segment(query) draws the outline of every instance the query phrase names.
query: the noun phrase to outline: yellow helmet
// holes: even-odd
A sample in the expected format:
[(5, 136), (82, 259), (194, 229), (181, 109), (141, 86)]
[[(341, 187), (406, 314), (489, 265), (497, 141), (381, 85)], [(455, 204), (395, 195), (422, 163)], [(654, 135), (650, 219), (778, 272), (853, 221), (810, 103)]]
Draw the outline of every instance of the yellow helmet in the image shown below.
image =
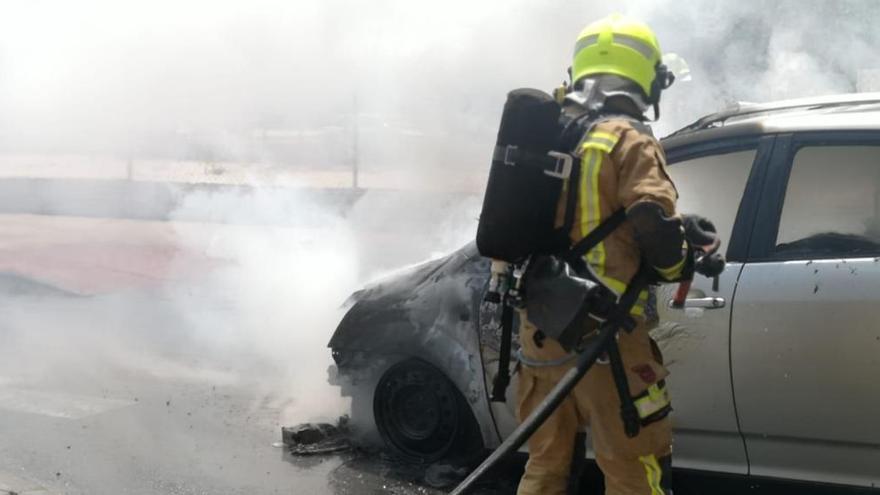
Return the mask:
[[(572, 68), (572, 81), (576, 83), (585, 76), (597, 74), (612, 74), (626, 78), (636, 83), (644, 92), (649, 102), (659, 97), (659, 92), (672, 82), (658, 81), (658, 69), (661, 65), (661, 50), (655, 35), (651, 29), (643, 23), (618, 14), (614, 14), (589, 25), (579, 34), (575, 47)], [(667, 78), (665, 71), (660, 77)]]

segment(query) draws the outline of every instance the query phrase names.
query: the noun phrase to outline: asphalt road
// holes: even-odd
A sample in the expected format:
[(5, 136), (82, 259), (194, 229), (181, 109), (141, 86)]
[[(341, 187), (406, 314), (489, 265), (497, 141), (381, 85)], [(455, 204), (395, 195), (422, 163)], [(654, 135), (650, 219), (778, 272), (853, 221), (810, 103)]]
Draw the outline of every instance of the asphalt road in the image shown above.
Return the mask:
[(105, 383), (99, 388), (88, 384), (78, 389), (9, 384), (0, 388), (0, 485), (10, 474), (28, 480), (54, 494), (176, 494), (332, 493), (329, 474), (344, 464), (341, 458), (313, 459), (295, 463), (284, 460), (281, 449), (272, 446), (280, 439), (278, 412), (270, 406), (260, 407), (245, 390), (202, 383), (183, 383), (130, 374), (114, 376), (114, 383)]
[[(138, 374), (115, 374), (111, 383), (63, 389), (5, 382), (0, 388), (0, 494), (35, 495), (154, 495), (292, 494), (329, 495), (417, 494), (440, 495), (447, 491), (430, 486), (438, 477), (425, 476), (433, 467), (402, 465), (380, 454), (351, 451), (327, 456), (295, 457), (278, 445), (280, 439), (279, 408), (264, 402), (248, 388), (219, 386), (196, 382), (185, 383)], [(729, 480), (677, 475), (675, 494), (831, 494), (837, 491), (799, 487), (734, 483)], [(475, 495), (513, 494), (522, 466), (522, 458), (513, 460), (482, 483)], [(582, 493), (600, 493), (601, 482), (594, 468), (588, 475)]]
[[(442, 494), (425, 483), (423, 467), (400, 465), (380, 455), (352, 451), (330, 456), (294, 457), (277, 444), (280, 440), (279, 409), (255, 396), (246, 388), (210, 385), (206, 382), (184, 382), (119, 371), (102, 383), (82, 383), (79, 388), (8, 382), (0, 387), (0, 493), (83, 494), (162, 494), (185, 495), (208, 494)], [(483, 490), (484, 494), (510, 492), (512, 480), (497, 479), (498, 489)]]
[[(350, 267), (338, 261), (353, 257), (355, 248), (326, 233), (316, 241), (305, 230), (25, 216), (3, 216), (4, 234), (0, 250), (0, 493), (89, 494), (290, 494), (439, 493), (422, 484), (424, 470), (353, 452), (324, 457), (294, 458), (278, 447), (283, 425), (346, 412), (337, 391), (325, 382), (330, 356), (325, 344), (339, 317), (338, 306), (356, 286)], [(382, 267), (368, 248), (355, 252), (372, 267)]]
[(143, 289), (114, 294), (83, 296), (65, 292), (26, 279), (5, 275), (0, 276), (0, 453), (0, 494), (88, 495), (155, 494), (184, 495), (217, 494), (440, 494), (424, 482), (425, 467), (404, 466), (377, 454), (352, 451), (321, 457), (293, 457), (281, 445), (281, 427), (320, 414), (348, 412), (336, 389), (327, 383), (326, 366), (330, 360), (325, 335), (287, 340), (263, 321), (265, 337), (255, 338), (256, 328), (236, 329), (245, 313), (221, 300)]
[[(351, 451), (325, 456), (293, 457), (280, 445), (282, 425), (292, 401), (265, 391), (279, 387), (263, 383), (278, 370), (272, 365), (246, 359), (232, 361), (214, 352), (200, 352), (171, 333), (161, 331), (171, 317), (157, 305), (150, 307), (152, 333), (147, 341), (134, 336), (149, 333), (144, 327), (116, 336), (130, 346), (127, 352), (98, 330), (86, 331), (84, 321), (98, 328), (115, 314), (99, 308), (120, 305), (118, 300), (71, 299), (65, 303), (55, 295), (47, 307), (46, 300), (16, 297), (0, 301), (0, 425), (0, 495), (138, 495), (305, 494), (312, 495), (409, 494), (438, 495), (446, 491), (434, 488), (448, 471), (447, 466), (407, 466), (379, 454)], [(789, 488), (767, 483), (735, 483), (731, 480), (675, 473), (675, 494), (837, 494), (837, 489)], [(522, 468), (522, 458), (510, 461), (481, 484), (478, 495), (513, 494)], [(323, 377), (310, 376), (314, 387), (293, 403), (295, 412), (333, 391)], [(589, 471), (583, 493), (600, 493), (601, 478), (595, 470)], [(33, 316), (26, 336), (9, 321), (16, 322), (22, 312)], [(138, 315), (128, 306), (121, 306), (126, 315)], [(115, 359), (109, 359), (104, 346), (109, 346)]]

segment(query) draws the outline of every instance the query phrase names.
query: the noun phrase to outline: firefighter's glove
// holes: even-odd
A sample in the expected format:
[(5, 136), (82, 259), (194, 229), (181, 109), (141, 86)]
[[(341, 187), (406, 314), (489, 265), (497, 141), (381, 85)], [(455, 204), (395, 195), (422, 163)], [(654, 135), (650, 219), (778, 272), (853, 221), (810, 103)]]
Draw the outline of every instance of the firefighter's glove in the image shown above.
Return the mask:
[(720, 238), (717, 234), (717, 229), (711, 220), (698, 215), (682, 215), (682, 221), (685, 232), (685, 237), (694, 258), (693, 271), (709, 278), (717, 277), (724, 269), (726, 261), (723, 255), (719, 251), (721, 244)]
[(719, 276), (723, 271), (726, 265), (726, 260), (723, 254), (715, 252), (697, 258), (695, 262), (694, 269), (695, 272), (709, 278), (713, 278)]
[(689, 214), (682, 214), (682, 222), (684, 227), (686, 240), (692, 245), (699, 248), (715, 245), (715, 251), (720, 245), (720, 240), (717, 234), (717, 229), (712, 221), (702, 216)]

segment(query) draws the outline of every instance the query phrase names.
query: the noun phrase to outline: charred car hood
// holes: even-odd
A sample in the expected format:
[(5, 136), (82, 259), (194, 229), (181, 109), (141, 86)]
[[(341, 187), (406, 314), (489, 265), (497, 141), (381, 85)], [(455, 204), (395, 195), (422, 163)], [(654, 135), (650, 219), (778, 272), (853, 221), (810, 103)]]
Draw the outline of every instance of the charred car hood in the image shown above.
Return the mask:
[(328, 345), (334, 349), (355, 349), (363, 351), (378, 347), (387, 348), (388, 340), (382, 337), (392, 337), (401, 345), (405, 345), (408, 336), (415, 334), (414, 330), (429, 328), (437, 325), (439, 320), (455, 317), (463, 323), (472, 319), (474, 291), (482, 291), (488, 276), (489, 261), (478, 254), (474, 241), (450, 254), (403, 270), (369, 285), (353, 294), (349, 300), (353, 304), (338, 326)]

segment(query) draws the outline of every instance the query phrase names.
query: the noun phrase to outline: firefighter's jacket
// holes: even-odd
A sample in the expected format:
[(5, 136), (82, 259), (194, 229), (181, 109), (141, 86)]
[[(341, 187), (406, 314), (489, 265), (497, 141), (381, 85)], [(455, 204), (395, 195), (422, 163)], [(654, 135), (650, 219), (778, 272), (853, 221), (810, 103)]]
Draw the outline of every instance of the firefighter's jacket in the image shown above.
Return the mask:
[[(643, 124), (622, 119), (602, 121), (595, 126), (582, 138), (575, 151), (581, 161), (576, 209), (570, 237), (573, 244), (580, 240), (621, 207), (628, 209), (640, 202), (649, 201), (660, 205), (667, 216), (675, 216), (676, 189), (666, 170), (665, 154), (660, 144)], [(640, 253), (631, 226), (626, 221), (583, 257), (595, 277), (616, 293), (621, 294), (638, 269), (640, 261)], [(680, 262), (668, 267), (652, 267), (664, 278), (673, 279), (679, 275), (684, 265), (684, 255)], [(570, 185), (567, 180), (557, 208), (557, 228), (564, 224), (566, 201)], [(647, 296), (645, 291), (632, 312), (636, 315), (643, 314)]]

